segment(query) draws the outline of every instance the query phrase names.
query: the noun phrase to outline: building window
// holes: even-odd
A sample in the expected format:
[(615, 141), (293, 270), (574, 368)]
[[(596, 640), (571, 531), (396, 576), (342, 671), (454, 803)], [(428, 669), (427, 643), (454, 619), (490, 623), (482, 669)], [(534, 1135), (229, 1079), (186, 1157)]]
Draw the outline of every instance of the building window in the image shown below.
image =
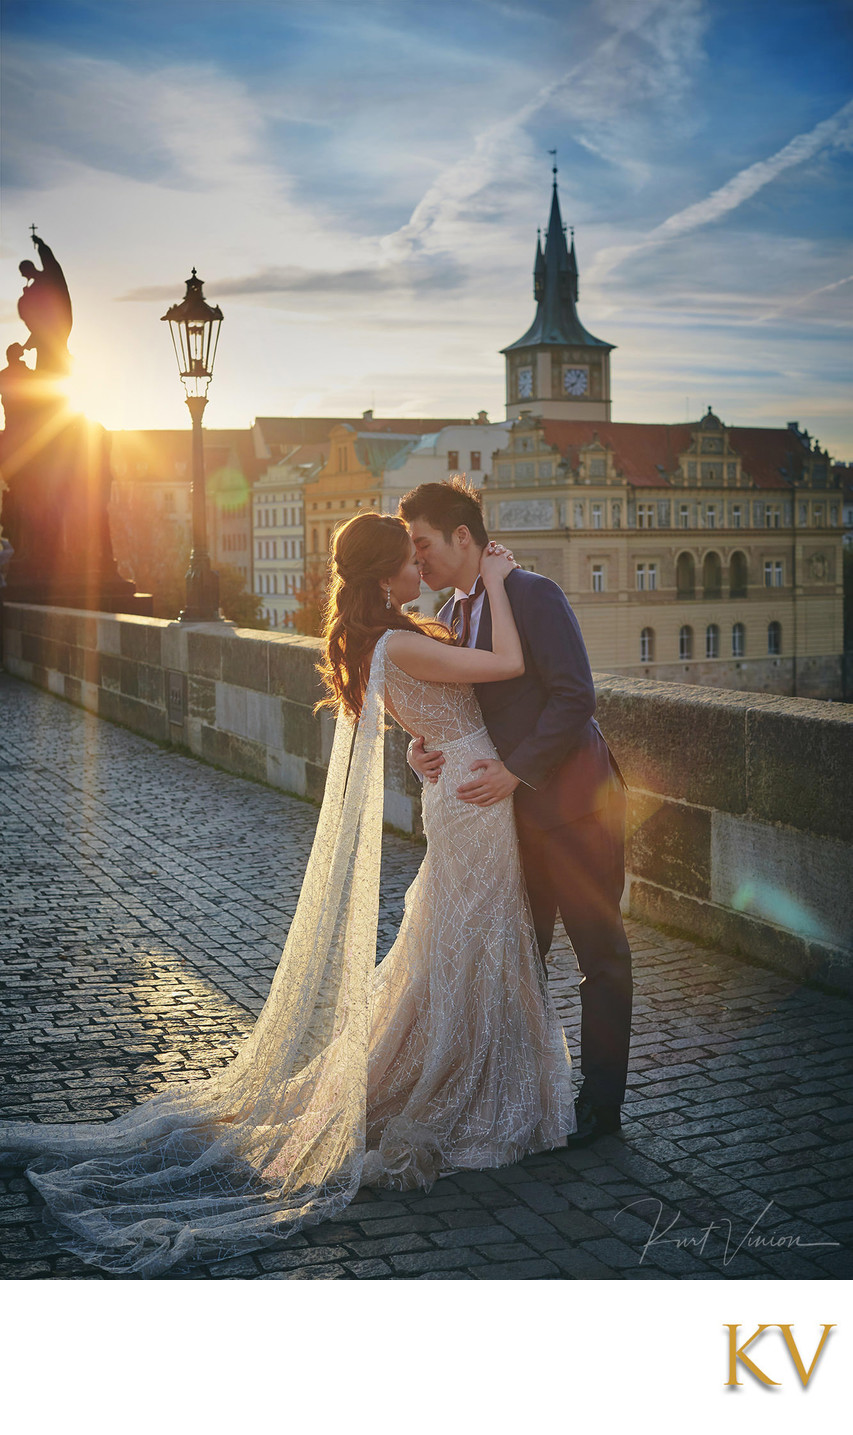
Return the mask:
[(692, 659), (693, 643), (693, 632), (690, 626), (685, 625), (681, 627), (679, 634), (679, 660), (686, 661)]
[(685, 504), (681, 504), (679, 510), (679, 526), (683, 529), (689, 528), (689, 506)]
[(743, 658), (745, 649), (745, 628), (743, 623), (735, 623), (732, 628), (732, 656), (736, 658)]
[(747, 561), (744, 553), (736, 552), (731, 555), (729, 570), (729, 598), (743, 598), (747, 597), (748, 575)]
[(656, 590), (657, 571), (657, 567), (656, 563), (649, 563), (647, 571), (648, 589), (652, 591)]
[(606, 459), (602, 458), (594, 458), (589, 460), (588, 469), (590, 477), (595, 478), (606, 478)]
[(540, 478), (546, 478), (550, 479), (553, 475), (553, 464), (549, 461), (540, 462), (538, 466), (538, 474)]
[(720, 597), (722, 592), (722, 567), (721, 560), (718, 554), (710, 551), (705, 557), (703, 564), (703, 595), (705, 599), (715, 599)]
[(778, 656), (781, 651), (781, 626), (779, 622), (773, 621), (768, 626), (768, 655), (773, 656)]
[(642, 630), (640, 638), (640, 661), (643, 663), (650, 663), (654, 661), (654, 633), (651, 628), (647, 627)]
[(650, 505), (639, 504), (637, 508), (637, 524), (638, 528), (651, 528), (653, 525), (654, 505)]
[(505, 482), (511, 480), (512, 472), (511, 464), (499, 464), (497, 470), (499, 480)]
[(764, 586), (768, 588), (773, 586), (773, 563), (770, 561), (765, 561), (764, 566)]
[(807, 526), (808, 522), (808, 512), (806, 503), (800, 503), (798, 506), (798, 515), (799, 513), (798, 521), (800, 526)]
[(695, 594), (695, 562), (693, 556), (688, 553), (681, 553), (678, 557), (676, 565), (676, 586), (678, 598), (693, 598)]
[(645, 581), (646, 571), (645, 564), (637, 564), (636, 569), (636, 587), (638, 591), (643, 591), (645, 588)]
[(470, 456), (470, 469), (473, 471), (480, 471), (481, 467), (481, 451), (471, 451)]
[(740, 505), (734, 505), (732, 509), (732, 527), (737, 529), (741, 528), (742, 520), (742, 510)]
[(516, 476), (519, 481), (529, 481), (533, 479), (535, 475), (535, 466), (532, 462), (526, 461), (516, 463)]
[(783, 587), (783, 563), (780, 561), (765, 561), (764, 566), (764, 583), (765, 587)]
[(706, 641), (705, 654), (706, 658), (719, 658), (719, 627), (715, 624), (709, 624), (706, 629)]
[(823, 526), (824, 522), (824, 508), (822, 504), (814, 506), (814, 524), (817, 528)]
[(697, 476), (697, 465), (695, 461), (688, 461), (688, 478), (695, 480)]
[(602, 504), (598, 503), (593, 503), (592, 508), (592, 525), (594, 529), (601, 529), (603, 526), (603, 515)]
[(455, 451), (449, 450), (447, 456), (447, 467), (448, 471), (457, 471), (459, 467), (459, 452)]
[(706, 528), (712, 529), (716, 529), (716, 508), (713, 506), (706, 507), (705, 522)]
[(831, 506), (830, 511), (830, 525), (835, 528), (838, 524), (838, 506)]
[(727, 477), (728, 481), (736, 481), (737, 473), (737, 467), (736, 463), (730, 462), (726, 465), (727, 471)]
[(593, 564), (592, 569), (592, 590), (595, 592), (604, 592), (604, 572), (603, 565), (599, 564)]
[(780, 524), (780, 515), (778, 507), (768, 505), (765, 510), (765, 528), (779, 528)]

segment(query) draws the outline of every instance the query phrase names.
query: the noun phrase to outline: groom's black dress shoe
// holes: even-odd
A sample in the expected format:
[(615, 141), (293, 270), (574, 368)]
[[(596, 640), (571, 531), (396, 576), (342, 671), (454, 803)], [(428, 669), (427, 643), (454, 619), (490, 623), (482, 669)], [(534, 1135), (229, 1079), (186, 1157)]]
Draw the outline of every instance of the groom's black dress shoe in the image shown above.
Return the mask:
[(596, 1106), (585, 1100), (582, 1095), (575, 1102), (577, 1125), (576, 1131), (568, 1135), (566, 1142), (568, 1148), (575, 1149), (582, 1148), (600, 1136), (613, 1133), (621, 1128), (620, 1105), (606, 1105)]

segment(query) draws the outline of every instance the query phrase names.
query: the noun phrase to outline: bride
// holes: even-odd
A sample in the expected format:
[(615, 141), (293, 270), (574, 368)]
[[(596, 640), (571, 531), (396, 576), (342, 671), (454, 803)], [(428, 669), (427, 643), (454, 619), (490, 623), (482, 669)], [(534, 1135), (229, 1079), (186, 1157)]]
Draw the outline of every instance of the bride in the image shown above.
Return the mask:
[[(189, 1259), (210, 1261), (278, 1243), (301, 1227), (337, 1217), (362, 1185), (426, 1189), (445, 1170), (496, 1167), (562, 1144), (575, 1127), (570, 1058), (540, 962), (521, 874), (511, 799), (475, 808), (454, 795), (473, 758), (495, 756), (471, 684), (506, 679), (523, 671), (521, 648), (503, 582), (514, 566), (507, 554), (484, 550), (480, 570), (493, 613), (493, 651), (455, 647), (446, 628), (402, 611), (421, 591), (414, 547), (402, 520), (369, 512), (354, 517), (335, 536), (323, 672), (328, 704), (339, 712), (324, 799), (299, 901), (267, 1001), (250, 1036), (229, 1066), (205, 1080), (172, 1084), (123, 1116), (105, 1123), (48, 1124), (0, 1122), (0, 1160), (26, 1162), (27, 1176), (45, 1199), (43, 1221), (61, 1245), (91, 1264), (122, 1275), (155, 1276)], [(397, 941), (376, 967), (385, 710), (412, 734), (424, 734), (447, 758), (441, 779), (422, 792), (427, 854), (408, 893)]]

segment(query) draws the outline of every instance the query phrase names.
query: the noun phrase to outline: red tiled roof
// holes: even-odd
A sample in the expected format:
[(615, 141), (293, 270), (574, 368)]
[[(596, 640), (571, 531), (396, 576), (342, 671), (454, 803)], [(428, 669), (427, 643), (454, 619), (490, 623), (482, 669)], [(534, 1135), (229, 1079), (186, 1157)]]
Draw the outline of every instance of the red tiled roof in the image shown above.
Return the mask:
[(304, 443), (295, 447), (293, 451), (284, 456), (289, 464), (301, 466), (319, 461), (324, 462), (328, 459), (330, 447), (329, 443)]
[[(112, 468), (117, 477), (133, 479), (137, 481), (190, 480), (192, 459), (191, 446), (191, 430), (120, 430), (109, 433)], [(236, 461), (247, 477), (254, 478), (259, 466), (254, 454), (251, 432), (245, 429), (203, 429), (205, 462), (209, 469)], [(177, 473), (177, 464), (185, 466), (182, 474)]]
[[(595, 437), (613, 453), (616, 466), (629, 483), (638, 487), (665, 487), (678, 466), (680, 455), (687, 451), (698, 423), (665, 424), (611, 423), (589, 420), (555, 420), (545, 418), (542, 422), (546, 442), (555, 447), (576, 469), (580, 449), (592, 442)], [(787, 429), (760, 429), (731, 427), (726, 429), (731, 447), (741, 457), (744, 474), (758, 487), (776, 488), (785, 487), (786, 475), (797, 477), (801, 474), (805, 449), (795, 433)]]
[(266, 442), (283, 446), (300, 443), (323, 443), (335, 427), (346, 423), (358, 431), (431, 433), (449, 425), (469, 424), (477, 421), (467, 418), (385, 419), (381, 418), (365, 419), (359, 415), (346, 417), (286, 417), (266, 416), (256, 417), (255, 424), (259, 427)]

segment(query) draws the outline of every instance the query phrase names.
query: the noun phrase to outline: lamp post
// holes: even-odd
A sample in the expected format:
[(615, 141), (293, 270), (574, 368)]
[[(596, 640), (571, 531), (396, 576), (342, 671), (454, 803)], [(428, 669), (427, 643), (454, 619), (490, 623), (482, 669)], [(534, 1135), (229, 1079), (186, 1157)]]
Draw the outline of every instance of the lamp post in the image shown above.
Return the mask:
[(192, 551), (186, 576), (187, 606), (180, 614), (180, 621), (186, 623), (221, 622), (219, 610), (219, 575), (211, 570), (207, 542), (206, 504), (202, 422), (223, 315), (218, 306), (210, 306), (203, 297), (203, 284), (193, 267), (191, 278), (186, 281), (186, 293), (182, 301), (173, 305), (161, 319), (169, 323), (180, 376), (186, 392), (186, 403), (191, 415), (193, 434), (192, 501)]

